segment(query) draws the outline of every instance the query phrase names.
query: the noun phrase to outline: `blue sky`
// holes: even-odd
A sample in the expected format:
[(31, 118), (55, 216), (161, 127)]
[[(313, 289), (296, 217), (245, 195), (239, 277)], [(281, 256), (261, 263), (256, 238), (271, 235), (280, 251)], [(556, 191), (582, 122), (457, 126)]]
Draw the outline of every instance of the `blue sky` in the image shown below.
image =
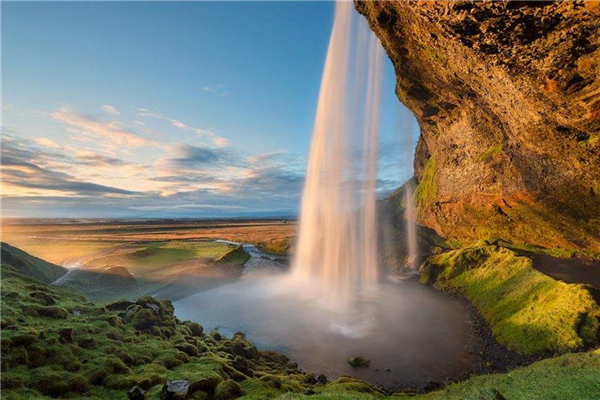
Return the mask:
[[(333, 19), (334, 2), (48, 2), (2, 3), (3, 217), (211, 217), (292, 214), (297, 210), (318, 94), (320, 80)], [(387, 153), (382, 159), (379, 188), (381, 196), (410, 176), (401, 134), (406, 114), (393, 94), (394, 80), (391, 64), (386, 59), (381, 142)], [(412, 154), (416, 132), (413, 126), (407, 151)]]

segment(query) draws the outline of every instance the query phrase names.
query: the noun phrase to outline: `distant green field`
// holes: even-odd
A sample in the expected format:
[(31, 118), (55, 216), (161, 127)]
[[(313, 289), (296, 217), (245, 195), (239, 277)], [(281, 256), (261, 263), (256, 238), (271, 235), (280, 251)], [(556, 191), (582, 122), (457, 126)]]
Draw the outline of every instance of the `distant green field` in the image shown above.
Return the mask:
[(126, 267), (153, 266), (160, 265), (197, 258), (216, 260), (222, 257), (235, 248), (235, 245), (225, 243), (211, 242), (196, 242), (171, 241), (167, 242), (149, 242), (146, 247), (128, 254), (124, 258)]

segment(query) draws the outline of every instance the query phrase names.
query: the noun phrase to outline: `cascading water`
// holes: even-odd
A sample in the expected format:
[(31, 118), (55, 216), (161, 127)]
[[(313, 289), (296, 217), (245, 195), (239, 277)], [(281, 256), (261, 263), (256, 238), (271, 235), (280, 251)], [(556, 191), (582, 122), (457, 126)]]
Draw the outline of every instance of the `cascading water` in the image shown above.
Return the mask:
[[(378, 278), (376, 187), (380, 84), (382, 72), (383, 50), (362, 19), (355, 18), (352, 2), (344, 1), (336, 4), (335, 20), (322, 80), (302, 204), (298, 247), (290, 274), (283, 266), (273, 268), (258, 260), (252, 265), (253, 272), (236, 282), (205, 291), (179, 301), (174, 305), (178, 318), (201, 322), (206, 329), (218, 328), (226, 336), (241, 331), (262, 348), (283, 351), (303, 369), (314, 374), (325, 373), (332, 380), (345, 373), (385, 387), (404, 385), (421, 387), (429, 381), (443, 381), (470, 370), (472, 357), (467, 350), (468, 327), (464, 308), (447, 300), (443, 295), (419, 283), (414, 277), (392, 280)], [(355, 369), (347, 363), (348, 358), (361, 355), (373, 360), (370, 368)], [(409, 207), (406, 218), (412, 221)]]
[(405, 214), (407, 243), (408, 257), (406, 265), (411, 271), (417, 271), (419, 267), (418, 251), (417, 230), (414, 197), (414, 184), (412, 179), (405, 184), (405, 205), (406, 209)]
[(354, 295), (372, 291), (377, 286), (378, 272), (376, 207), (377, 152), (383, 48), (362, 20), (357, 20), (351, 2), (337, 2), (334, 23), (323, 73), (301, 207), (298, 246), (292, 268), (294, 279), (307, 282), (318, 290), (322, 299), (330, 306), (345, 306)]

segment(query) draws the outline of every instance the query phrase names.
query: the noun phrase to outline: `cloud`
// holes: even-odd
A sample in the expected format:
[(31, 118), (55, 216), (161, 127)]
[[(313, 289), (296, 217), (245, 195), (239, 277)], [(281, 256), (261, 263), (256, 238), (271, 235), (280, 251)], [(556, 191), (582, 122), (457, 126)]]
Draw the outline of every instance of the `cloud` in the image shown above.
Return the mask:
[(9, 192), (15, 195), (29, 196), (33, 193), (51, 193), (58, 196), (69, 195), (79, 196), (84, 195), (137, 195), (137, 192), (99, 184), (79, 179), (70, 174), (55, 170), (59, 167), (74, 163), (71, 159), (58, 153), (47, 153), (30, 146), (26, 140), (4, 135), (2, 142), (1, 156), (2, 184), (4, 189), (9, 188)]
[(203, 91), (220, 96), (225, 96), (229, 94), (229, 91), (225, 89), (225, 85), (223, 84), (217, 84), (219, 85), (209, 86), (204, 86), (202, 89)]
[(2, 107), (2, 111), (6, 112), (7, 111), (11, 110), (12, 108), (13, 107), (9, 104), (3, 104)]
[(110, 115), (116, 116), (121, 114), (120, 111), (113, 106), (109, 105), (102, 105), (101, 108), (103, 111)]
[(88, 166), (97, 167), (105, 167), (112, 168), (135, 165), (135, 164), (127, 162), (121, 159), (102, 155), (91, 152), (81, 152), (74, 157), (74, 158), (79, 164)]
[(34, 141), (39, 145), (46, 148), (57, 149), (61, 148), (58, 144), (51, 140), (50, 139), (41, 137), (42, 138), (35, 138)]
[(144, 108), (138, 108), (137, 110), (137, 114), (138, 116), (147, 117), (153, 118), (169, 122), (172, 125), (180, 129), (187, 129), (187, 126), (182, 122), (178, 120), (163, 116), (160, 114), (156, 113)]
[(58, 122), (67, 125), (71, 132), (79, 134), (85, 139), (93, 141), (103, 140), (105, 147), (111, 150), (128, 149), (147, 146), (152, 147), (163, 147), (161, 144), (154, 140), (142, 136), (136, 132), (116, 121), (104, 121), (88, 116), (83, 115), (73, 111), (66, 107), (60, 109), (51, 113), (46, 113), (49, 117)]
[(208, 128), (208, 129), (192, 127), (187, 125), (181, 121), (168, 117), (162, 115), (144, 108), (138, 108), (137, 111), (138, 116), (157, 119), (165, 121), (169, 123), (173, 126), (178, 128), (182, 130), (191, 131), (195, 133), (200, 137), (205, 137), (211, 140), (213, 145), (220, 147), (224, 147), (229, 145), (228, 139), (222, 137), (217, 134), (214, 128)]
[(176, 147), (175, 152), (176, 153), (175, 157), (168, 159), (167, 163), (175, 168), (189, 169), (201, 167), (215, 168), (219, 167), (236, 166), (240, 166), (240, 162), (233, 153), (225, 149), (220, 148), (200, 147), (182, 144)]

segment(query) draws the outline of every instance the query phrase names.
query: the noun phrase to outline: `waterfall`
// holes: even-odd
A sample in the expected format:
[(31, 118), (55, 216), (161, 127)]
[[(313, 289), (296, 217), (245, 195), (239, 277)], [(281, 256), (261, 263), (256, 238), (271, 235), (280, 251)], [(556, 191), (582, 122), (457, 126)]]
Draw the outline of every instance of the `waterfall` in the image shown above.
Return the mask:
[(410, 179), (405, 186), (405, 212), (406, 230), (407, 242), (408, 258), (406, 264), (407, 267), (414, 271), (417, 271), (419, 267), (418, 251), (417, 234), (416, 217), (414, 197), (414, 179)]
[(330, 306), (346, 305), (354, 296), (375, 290), (378, 282), (378, 268), (376, 202), (377, 156), (383, 49), (364, 21), (356, 17), (351, 2), (336, 2), (335, 18), (322, 78), (301, 206), (297, 251), (292, 266), (293, 278), (318, 291), (320, 298)]

